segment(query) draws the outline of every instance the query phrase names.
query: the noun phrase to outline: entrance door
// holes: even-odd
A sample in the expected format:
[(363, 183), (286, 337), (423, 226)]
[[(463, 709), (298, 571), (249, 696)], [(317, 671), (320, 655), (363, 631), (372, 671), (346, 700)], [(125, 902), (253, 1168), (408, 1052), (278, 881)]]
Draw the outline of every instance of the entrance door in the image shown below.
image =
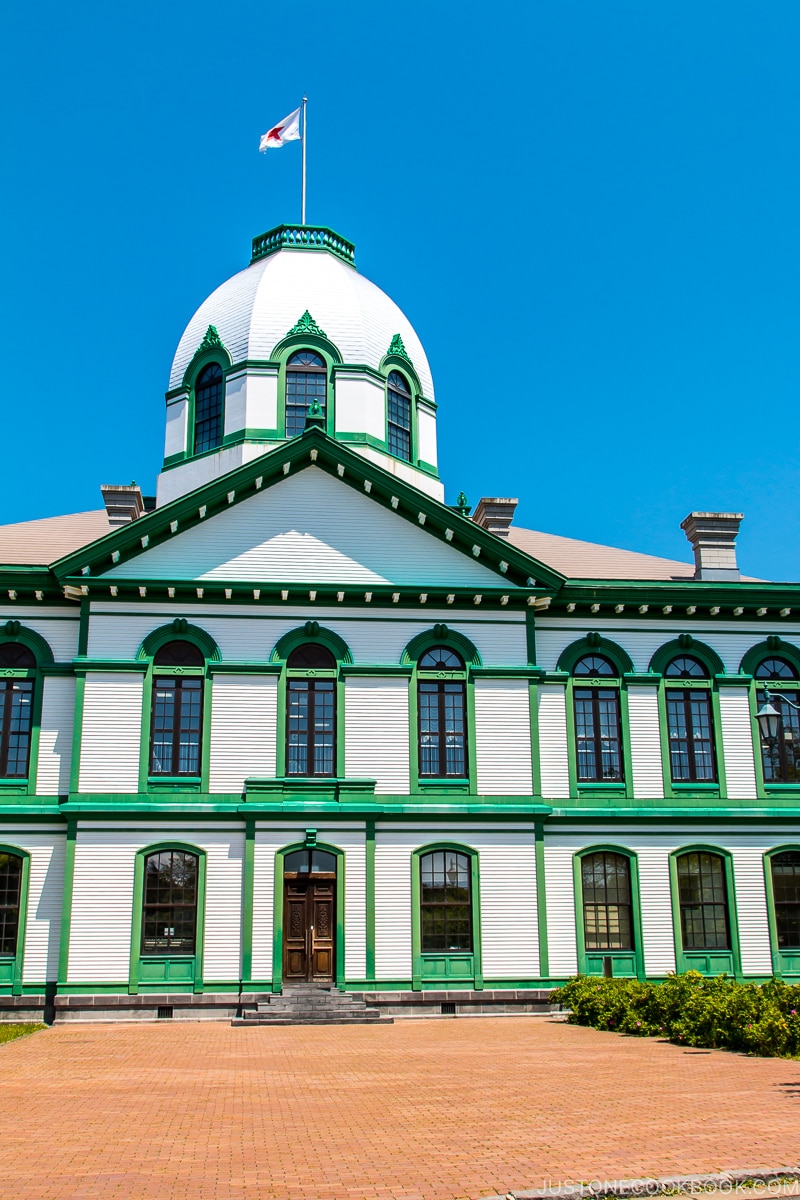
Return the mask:
[[(307, 982), (332, 983), (335, 978), (335, 859), (333, 855), (317, 851), (301, 851), (286, 856), (284, 877), (283, 978), (288, 982)], [(319, 863), (312, 861), (312, 857), (333, 860)], [(332, 866), (333, 870), (319, 871), (320, 866)], [(301, 854), (306, 861), (294, 862)], [(299, 865), (300, 870), (288, 870)]]

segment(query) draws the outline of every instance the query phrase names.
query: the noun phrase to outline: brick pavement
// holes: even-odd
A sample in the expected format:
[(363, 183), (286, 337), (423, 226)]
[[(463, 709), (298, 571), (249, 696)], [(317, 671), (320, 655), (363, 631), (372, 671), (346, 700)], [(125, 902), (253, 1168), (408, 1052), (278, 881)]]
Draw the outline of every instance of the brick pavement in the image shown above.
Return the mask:
[(0, 1047), (0, 1200), (448, 1200), (479, 1197), (564, 1179), (623, 1178), (790, 1164), (800, 1160), (800, 1063), (748, 1058), (723, 1052), (694, 1052), (648, 1039), (636, 1040), (536, 1018), (401, 1021), (390, 1027), (293, 1027), (235, 1029), (220, 1023), (57, 1027)]

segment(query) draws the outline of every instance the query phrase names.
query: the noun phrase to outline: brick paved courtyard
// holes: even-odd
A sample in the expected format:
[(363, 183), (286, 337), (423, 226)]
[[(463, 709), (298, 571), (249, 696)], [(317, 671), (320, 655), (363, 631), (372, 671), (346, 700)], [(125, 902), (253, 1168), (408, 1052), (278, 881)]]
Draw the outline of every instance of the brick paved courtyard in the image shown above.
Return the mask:
[(140, 1200), (296, 1200), (397, 1200), (474, 1198), (542, 1184), (543, 1178), (623, 1178), (797, 1163), (800, 1158), (800, 1063), (691, 1051), (645, 1039), (639, 1041), (537, 1018), (399, 1022), (390, 1027), (233, 1029), (222, 1023), (58, 1027), (0, 1047), (0, 1200)]

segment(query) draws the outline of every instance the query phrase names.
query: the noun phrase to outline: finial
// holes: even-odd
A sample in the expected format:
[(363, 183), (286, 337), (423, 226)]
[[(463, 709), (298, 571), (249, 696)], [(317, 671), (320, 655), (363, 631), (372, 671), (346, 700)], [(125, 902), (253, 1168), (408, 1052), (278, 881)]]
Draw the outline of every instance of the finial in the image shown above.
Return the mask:
[(466, 494), (462, 490), (457, 497), (456, 507), (462, 516), (468, 516), (471, 510), (471, 506), (468, 501)]
[(305, 430), (312, 428), (325, 428), (325, 413), (318, 400), (313, 398), (306, 413)]

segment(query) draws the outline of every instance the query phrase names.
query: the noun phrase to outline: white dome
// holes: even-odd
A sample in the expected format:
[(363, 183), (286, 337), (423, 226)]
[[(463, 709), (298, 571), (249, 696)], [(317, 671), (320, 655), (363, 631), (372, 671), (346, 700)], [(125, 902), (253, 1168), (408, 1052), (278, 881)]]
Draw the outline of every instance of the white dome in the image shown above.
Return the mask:
[(388, 351), (393, 336), (399, 333), (428, 400), (434, 400), (433, 383), (426, 355), (413, 327), (397, 305), (379, 288), (330, 251), (305, 247), (279, 249), (256, 261), (218, 287), (192, 317), (178, 345), (170, 376), (170, 390), (181, 386), (187, 368), (210, 325), (214, 325), (234, 364), (247, 360), (269, 360), (276, 345), (285, 338), (307, 310), (342, 355), (343, 362), (376, 368)]

